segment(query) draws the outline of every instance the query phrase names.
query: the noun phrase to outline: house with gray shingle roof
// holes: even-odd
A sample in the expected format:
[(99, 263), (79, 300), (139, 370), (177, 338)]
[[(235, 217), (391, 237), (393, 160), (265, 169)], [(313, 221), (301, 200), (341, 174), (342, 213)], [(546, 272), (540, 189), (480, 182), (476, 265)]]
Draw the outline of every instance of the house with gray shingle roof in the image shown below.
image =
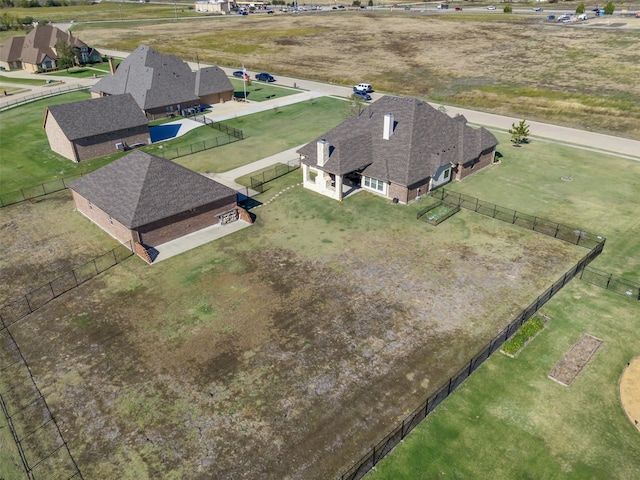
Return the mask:
[(133, 152), (71, 183), (69, 187), (72, 192), (76, 209), (122, 243), (139, 244), (147, 248), (158, 246), (204, 228), (233, 221), (244, 215), (237, 205), (236, 192), (230, 188), (173, 162), (141, 151)]
[(469, 126), (463, 116), (453, 118), (418, 99), (385, 96), (368, 106), (363, 110), (298, 150), (302, 166), (304, 187), (341, 201), (345, 191), (364, 189), (403, 203), (408, 202), (454, 179), (459, 180), (476, 171), (492, 164), (497, 144), (496, 137), (484, 128), (475, 129)]
[(177, 114), (182, 110), (196, 106), (213, 104), (233, 100), (234, 88), (226, 74), (218, 67), (208, 67), (193, 71), (190, 66), (175, 55), (164, 55), (147, 46), (140, 46), (118, 65), (116, 70), (98, 81), (91, 89), (93, 97), (130, 93), (141, 110), (151, 119), (160, 118)]
[(50, 25), (39, 25), (31, 30), (26, 36), (12, 37), (0, 49), (0, 65), (8, 69), (23, 69), (32, 71), (45, 70), (56, 68), (58, 59), (57, 46), (59, 42), (64, 42), (72, 47), (76, 55), (76, 60), (80, 63), (87, 63), (98, 62), (102, 59), (100, 53), (73, 35)]
[(130, 94), (124, 94), (49, 106), (45, 111), (44, 126), (51, 149), (59, 154), (76, 162), (110, 154), (128, 148), (133, 145), (151, 143), (147, 118), (137, 105)]

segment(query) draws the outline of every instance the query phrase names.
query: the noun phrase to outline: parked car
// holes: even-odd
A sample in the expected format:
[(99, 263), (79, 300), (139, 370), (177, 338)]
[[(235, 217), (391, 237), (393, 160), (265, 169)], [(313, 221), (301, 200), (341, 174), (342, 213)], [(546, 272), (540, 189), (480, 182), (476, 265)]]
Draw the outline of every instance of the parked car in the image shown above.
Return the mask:
[(411, 7), (410, 6), (406, 6), (405, 5), (404, 10), (411, 10)]
[(571, 20), (571, 16), (568, 14), (563, 14), (557, 17), (557, 22), (568, 22)]
[(369, 93), (374, 91), (371, 85), (367, 83), (359, 83), (359, 84), (353, 87), (354, 91), (362, 91), (366, 93)]
[(492, 5), (490, 5), (486, 7), (488, 10), (496, 10), (496, 7)]
[(275, 82), (275, 78), (271, 75), (265, 72), (262, 72), (255, 75), (256, 80), (260, 81), (269, 82)]
[(455, 7), (455, 11), (462, 11), (462, 7)]
[(267, 14), (274, 14), (275, 12), (275, 11), (271, 9), (267, 11)]
[(533, 11), (538, 12), (542, 12), (543, 10), (543, 8), (541, 7), (535, 7), (534, 6)]
[(446, 4), (440, 4), (435, 8), (440, 9), (448, 9), (448, 5)]
[(244, 75), (243, 71), (235, 71), (231, 74), (235, 77), (238, 77), (242, 78)]
[(577, 19), (580, 21), (586, 21), (588, 19), (588, 15), (586, 13), (582, 13), (577, 16)]
[(354, 92), (352, 96), (355, 99), (360, 99), (366, 101), (370, 101), (372, 98), (369, 94), (363, 91), (354, 89)]

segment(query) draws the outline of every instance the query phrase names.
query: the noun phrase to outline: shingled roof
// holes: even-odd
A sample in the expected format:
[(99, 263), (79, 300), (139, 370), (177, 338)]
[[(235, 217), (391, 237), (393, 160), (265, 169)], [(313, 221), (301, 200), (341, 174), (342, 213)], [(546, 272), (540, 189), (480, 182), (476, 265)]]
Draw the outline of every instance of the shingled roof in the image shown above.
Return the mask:
[(0, 60), (5, 61), (21, 61), (27, 63), (36, 65), (41, 63), (47, 55), (51, 60), (57, 60), (57, 56), (55, 48), (59, 41), (67, 43), (73, 47), (77, 48), (86, 47), (86, 44), (76, 37), (57, 28), (50, 25), (42, 25), (34, 28), (24, 37), (13, 37), (0, 51)]
[(120, 63), (115, 73), (105, 76), (92, 87), (91, 91), (113, 95), (127, 92), (131, 93), (136, 102), (142, 110), (146, 110), (184, 103), (200, 101), (200, 96), (223, 91), (234, 90), (231, 82), (221, 69), (217, 67), (211, 67), (202, 69), (197, 72), (193, 72), (187, 63), (174, 55), (164, 55), (147, 46), (140, 46)]
[(236, 194), (234, 190), (206, 177), (170, 161), (139, 151), (135, 151), (104, 167), (89, 174), (70, 184), (70, 188), (97, 206), (126, 227), (132, 229), (208, 204)]
[(140, 110), (130, 94), (126, 93), (121, 95), (109, 96), (57, 105), (48, 106), (45, 116), (45, 127), (49, 114), (53, 117), (69, 140), (76, 140), (106, 133), (147, 125), (148, 120), (144, 113)]
[[(447, 164), (464, 164), (477, 158), (482, 153), (495, 147), (498, 142), (494, 135), (484, 128), (474, 129), (467, 125), (464, 117), (453, 118), (418, 99), (385, 96), (368, 106), (358, 115), (353, 116), (315, 140), (301, 148), (298, 153), (304, 156), (302, 162), (312, 166), (317, 166), (317, 140), (326, 139), (330, 146), (329, 160), (321, 168), (327, 172), (342, 175), (360, 169), (364, 175), (406, 186), (410, 186), (435, 174), (440, 167)], [(388, 140), (383, 139), (384, 114), (393, 114), (393, 132)]]

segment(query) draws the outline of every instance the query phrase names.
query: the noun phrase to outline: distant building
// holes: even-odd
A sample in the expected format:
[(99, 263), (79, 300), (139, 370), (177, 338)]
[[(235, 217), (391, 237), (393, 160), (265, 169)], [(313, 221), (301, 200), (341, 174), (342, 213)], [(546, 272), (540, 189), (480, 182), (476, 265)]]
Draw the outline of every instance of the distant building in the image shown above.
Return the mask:
[(218, 67), (208, 67), (193, 71), (190, 66), (175, 55), (164, 55), (147, 46), (140, 46), (118, 65), (117, 69), (112, 68), (111, 73), (99, 80), (91, 89), (92, 96), (95, 97), (130, 93), (141, 110), (151, 119), (160, 118), (180, 114), (181, 110), (200, 105), (208, 105), (233, 100), (234, 88), (224, 71)]
[(195, 1), (195, 11), (201, 13), (217, 13), (224, 14), (229, 13), (230, 9), (230, 2), (225, 0), (221, 0), (217, 1)]
[(9, 69), (22, 69), (32, 71), (47, 70), (57, 68), (58, 55), (57, 46), (59, 42), (67, 43), (73, 48), (78, 63), (91, 63), (101, 61), (101, 56), (98, 51), (90, 47), (78, 38), (57, 28), (50, 25), (38, 25), (25, 36), (19, 36), (10, 38), (7, 43), (0, 48), (0, 66)]
[(119, 95), (48, 106), (44, 119), (44, 126), (51, 149), (57, 153), (75, 162), (115, 153), (119, 150), (125, 150), (133, 145), (150, 143), (150, 137), (147, 118), (137, 105), (130, 94)]

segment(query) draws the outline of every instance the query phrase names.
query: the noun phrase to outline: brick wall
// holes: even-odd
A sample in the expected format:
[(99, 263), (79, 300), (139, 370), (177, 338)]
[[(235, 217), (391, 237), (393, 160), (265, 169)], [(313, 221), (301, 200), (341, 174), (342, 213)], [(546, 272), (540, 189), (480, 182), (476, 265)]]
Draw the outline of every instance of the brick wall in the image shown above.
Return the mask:
[(115, 219), (111, 218), (108, 214), (95, 205), (91, 204), (87, 199), (71, 189), (77, 210), (83, 214), (105, 231), (122, 243), (125, 243), (130, 241), (135, 242), (139, 241), (137, 232), (132, 231), (120, 223)]
[(227, 91), (208, 95), (206, 95), (201, 97), (202, 104), (206, 104), (213, 105), (218, 103), (222, 103), (233, 100), (234, 90)]
[(45, 116), (45, 129), (51, 150), (75, 162), (77, 162), (76, 154), (72, 142), (69, 141), (57, 122), (47, 109)]
[(236, 194), (235, 194), (204, 206), (143, 226), (138, 229), (141, 243), (147, 246), (157, 246), (185, 235), (219, 223), (218, 215), (233, 209), (237, 207)]
[(476, 159), (463, 165), (457, 164), (457, 170), (455, 174), (455, 180), (461, 180), (467, 176), (488, 166), (491, 165), (494, 157), (494, 149), (489, 150), (481, 153), (481, 155)]
[(75, 146), (78, 158), (78, 161), (80, 161), (107, 155), (117, 152), (116, 143), (124, 143), (131, 145), (138, 143), (150, 143), (150, 137), (148, 125), (142, 125), (142, 126), (126, 129), (86, 138), (75, 141)]

